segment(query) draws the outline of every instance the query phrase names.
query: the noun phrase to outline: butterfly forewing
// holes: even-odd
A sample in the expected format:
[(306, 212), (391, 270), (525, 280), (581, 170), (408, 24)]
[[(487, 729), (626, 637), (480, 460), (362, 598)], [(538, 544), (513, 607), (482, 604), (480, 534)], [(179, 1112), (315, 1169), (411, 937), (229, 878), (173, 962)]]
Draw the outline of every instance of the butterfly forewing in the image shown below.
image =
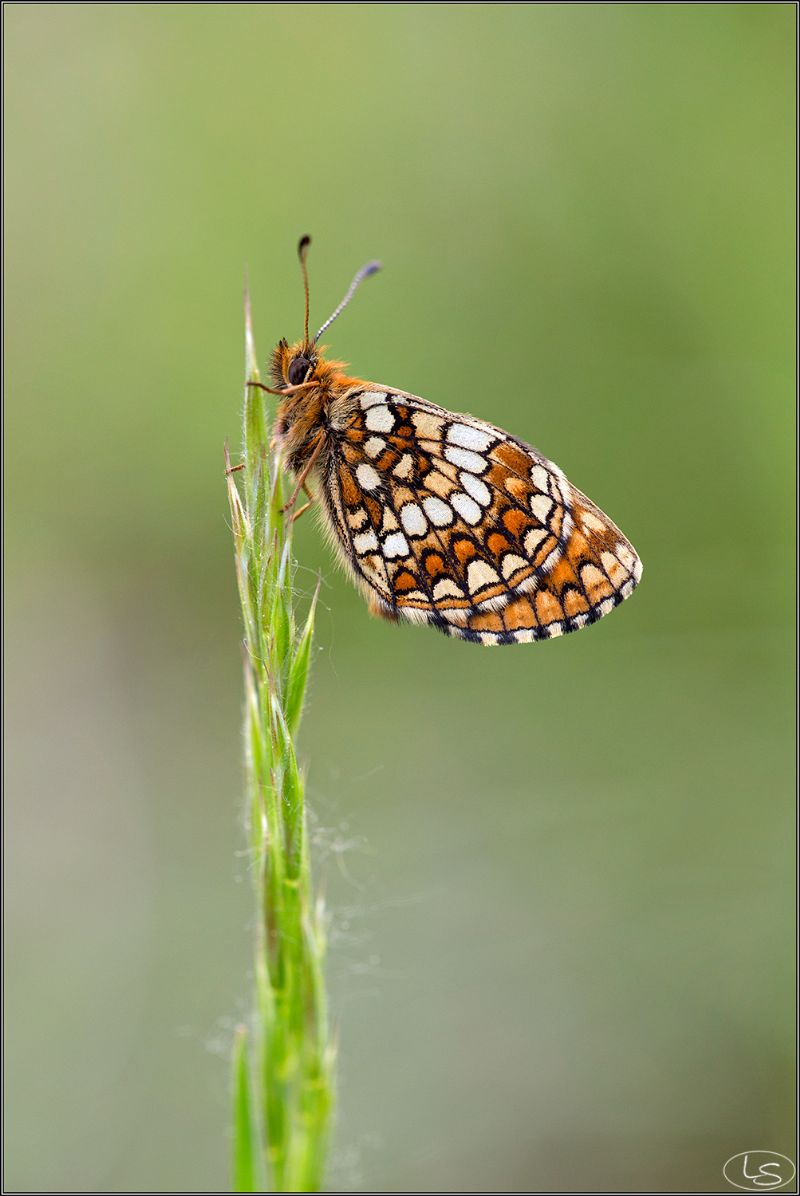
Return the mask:
[(642, 571), (634, 550), (611, 521), (570, 484), (559, 469), (530, 446), (473, 417), (457, 415), (405, 393), (367, 384), (336, 400), (330, 411), (330, 453), (323, 485), (329, 522), (350, 565), (383, 615), (427, 622), (451, 635), (487, 644), (518, 642), (558, 635), (596, 620), (630, 594)]

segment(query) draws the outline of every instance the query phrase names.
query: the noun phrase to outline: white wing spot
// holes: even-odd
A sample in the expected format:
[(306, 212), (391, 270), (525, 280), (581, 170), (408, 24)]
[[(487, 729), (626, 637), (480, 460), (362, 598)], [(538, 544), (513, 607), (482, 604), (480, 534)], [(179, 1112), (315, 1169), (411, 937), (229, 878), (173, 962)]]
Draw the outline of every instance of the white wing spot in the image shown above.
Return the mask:
[(443, 578), (436, 583), (433, 589), (433, 597), (437, 602), (447, 597), (456, 597), (461, 598), (465, 597), (463, 590), (450, 578)]
[(524, 548), (530, 557), (534, 557), (535, 554), (542, 541), (549, 535), (545, 529), (531, 529), (524, 538)]
[(427, 531), (428, 524), (424, 514), (420, 506), (415, 503), (407, 503), (401, 508), (400, 515), (400, 519), (404, 529), (409, 535), (416, 536), (421, 536)]
[(447, 436), (448, 441), (452, 444), (460, 447), (478, 452), (484, 452), (489, 446), (494, 438), (482, 430), (465, 424), (455, 423), (450, 425)]
[(547, 470), (542, 466), (537, 464), (533, 466), (530, 472), (531, 480), (536, 487), (544, 493), (548, 493), (549, 489), (549, 475)]
[(361, 395), (360, 402), (362, 409), (366, 410), (378, 404), (386, 405), (386, 396), (381, 392), (366, 392)]
[(400, 526), (393, 512), (389, 506), (383, 506), (383, 516), (381, 530), (381, 534), (398, 530)]
[(402, 532), (395, 532), (386, 538), (383, 545), (383, 552), (386, 559), (401, 556), (407, 556), (410, 551), (408, 543)]
[(373, 458), (378, 457), (386, 447), (386, 442), (382, 437), (374, 436), (368, 439), (364, 445), (364, 449), (367, 455)]
[(445, 459), (460, 469), (465, 469), (472, 473), (481, 473), (487, 468), (487, 460), (476, 452), (456, 447), (447, 446), (444, 450)]
[(469, 589), (472, 594), (487, 586), (500, 581), (499, 576), (494, 569), (483, 560), (473, 560), (468, 564), (467, 575), (467, 582)]
[(425, 440), (440, 441), (443, 423), (442, 419), (437, 418), (426, 412), (416, 411), (412, 413), (411, 418), (420, 439)]
[(360, 463), (356, 470), (356, 475), (359, 485), (365, 490), (375, 490), (380, 484), (380, 477), (376, 470), (370, 465), (365, 463)]
[(506, 553), (502, 558), (501, 567), (503, 576), (506, 580), (521, 569), (527, 568), (529, 563), (525, 559), (514, 553)]
[(491, 496), (488, 486), (473, 474), (462, 470), (459, 476), (460, 482), (466, 492), (474, 499), (483, 506), (489, 506), (491, 501)]
[(365, 419), (365, 425), (369, 430), (379, 432), (389, 432), (394, 427), (395, 421), (395, 416), (389, 407), (385, 403), (371, 406), (367, 411)]
[(370, 530), (354, 537), (353, 542), (353, 546), (356, 552), (360, 554), (378, 549), (378, 541), (374, 532), (371, 528)]
[(348, 524), (351, 529), (356, 531), (360, 529), (367, 520), (367, 512), (363, 507), (359, 507), (352, 513), (347, 513), (347, 518)]
[(408, 479), (412, 475), (414, 463), (413, 458), (410, 454), (406, 453), (401, 458), (392, 470), (393, 475), (402, 480)]
[(543, 494), (536, 494), (531, 497), (530, 502), (530, 507), (532, 512), (541, 523), (546, 523), (550, 515), (553, 505), (549, 497)]
[(482, 515), (481, 507), (470, 497), (466, 494), (461, 492), (456, 492), (450, 496), (450, 502), (452, 506), (465, 522), (471, 525), (475, 525), (480, 522)]
[(431, 496), (424, 499), (422, 504), (426, 514), (433, 524), (440, 527), (448, 526), (454, 519), (454, 514), (452, 508), (438, 497)]
[(580, 516), (584, 530), (599, 532), (604, 532), (606, 529), (606, 524), (592, 513), (587, 511), (583, 511)]
[(599, 585), (606, 586), (606, 579), (598, 568), (593, 563), (585, 563), (580, 570), (580, 580), (586, 589)]

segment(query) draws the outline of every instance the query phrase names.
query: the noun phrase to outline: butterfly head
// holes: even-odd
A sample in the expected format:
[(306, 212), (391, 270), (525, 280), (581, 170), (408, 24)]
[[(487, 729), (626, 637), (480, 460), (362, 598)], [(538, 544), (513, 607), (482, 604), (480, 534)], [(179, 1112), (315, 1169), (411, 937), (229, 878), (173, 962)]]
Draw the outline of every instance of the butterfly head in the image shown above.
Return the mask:
[(298, 341), (291, 345), (283, 338), (276, 347), (272, 355), (271, 370), (274, 385), (280, 390), (314, 380), (316, 367), (322, 360), (321, 355), (314, 346), (303, 340)]
[(279, 342), (273, 354), (272, 363), (272, 376), (276, 388), (284, 389), (316, 380), (317, 371), (326, 364), (317, 346), (320, 336), (347, 306), (361, 282), (381, 268), (380, 263), (375, 261), (368, 263), (357, 272), (342, 300), (311, 340), (309, 336), (309, 291), (307, 265), (307, 253), (311, 238), (305, 235), (299, 242), (298, 251), (303, 279), (305, 300), (304, 333), (303, 339), (290, 346), (285, 339)]

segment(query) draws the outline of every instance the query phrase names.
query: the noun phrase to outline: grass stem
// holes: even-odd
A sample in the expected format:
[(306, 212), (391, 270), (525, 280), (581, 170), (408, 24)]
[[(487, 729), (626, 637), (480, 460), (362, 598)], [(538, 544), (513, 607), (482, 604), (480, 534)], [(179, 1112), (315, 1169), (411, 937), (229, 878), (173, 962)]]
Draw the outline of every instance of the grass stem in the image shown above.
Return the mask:
[[(238, 1028), (233, 1051), (233, 1191), (315, 1192), (321, 1188), (332, 1111), (334, 1052), (328, 1029), (324, 975), (325, 931), (323, 906), (312, 894), (304, 785), (295, 745), (305, 699), (313, 637), (316, 596), (302, 625), (296, 611), (291, 517), (281, 516), (285, 482), (278, 448), (271, 451), (263, 391), (245, 384), (242, 467), (232, 469), (226, 446), (226, 464), (237, 583), (244, 629), (244, 732), (247, 782), (247, 822), (255, 895), (256, 919), (254, 972), (255, 998), (251, 1026)], [(248, 297), (245, 301), (245, 382), (259, 379)]]

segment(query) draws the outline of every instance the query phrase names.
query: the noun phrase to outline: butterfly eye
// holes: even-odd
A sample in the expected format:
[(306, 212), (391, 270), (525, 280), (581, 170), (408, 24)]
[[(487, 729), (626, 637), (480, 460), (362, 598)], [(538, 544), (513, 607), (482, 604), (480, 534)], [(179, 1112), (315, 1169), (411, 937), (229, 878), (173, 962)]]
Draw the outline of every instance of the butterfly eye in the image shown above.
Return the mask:
[(288, 370), (288, 376), (289, 384), (294, 386), (303, 382), (308, 371), (312, 364), (307, 358), (301, 355), (295, 358), (290, 364)]

